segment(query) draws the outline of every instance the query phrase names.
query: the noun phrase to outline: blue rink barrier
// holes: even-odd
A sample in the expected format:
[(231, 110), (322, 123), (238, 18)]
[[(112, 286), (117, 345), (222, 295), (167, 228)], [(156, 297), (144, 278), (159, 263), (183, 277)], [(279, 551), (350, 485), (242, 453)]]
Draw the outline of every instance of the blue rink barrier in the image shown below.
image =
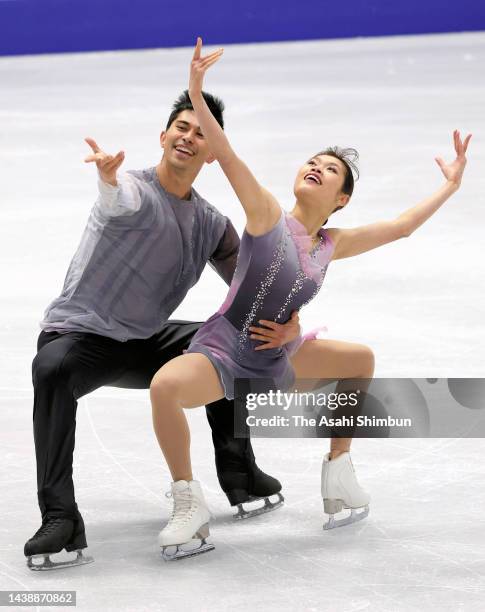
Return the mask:
[(336, 0), (317, 0), (303, 4), (297, 0), (178, 0), (0, 0), (0, 55), (9, 55), (188, 46), (193, 45), (197, 35), (202, 35), (206, 44), (222, 44), (412, 34), (485, 30), (485, 0)]

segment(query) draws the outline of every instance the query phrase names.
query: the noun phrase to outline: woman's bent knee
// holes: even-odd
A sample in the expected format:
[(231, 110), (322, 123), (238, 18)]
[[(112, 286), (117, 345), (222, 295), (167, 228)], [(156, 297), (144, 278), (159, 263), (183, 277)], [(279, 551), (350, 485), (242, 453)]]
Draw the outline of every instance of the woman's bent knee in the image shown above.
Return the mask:
[(150, 384), (150, 395), (152, 399), (157, 399), (161, 397), (168, 397), (172, 398), (177, 397), (179, 390), (179, 383), (173, 377), (165, 375), (162, 373), (156, 373)]
[(371, 348), (365, 345), (359, 345), (358, 352), (360, 370), (362, 370), (361, 376), (366, 377), (370, 377), (373, 375), (375, 364), (375, 357), (373, 352)]

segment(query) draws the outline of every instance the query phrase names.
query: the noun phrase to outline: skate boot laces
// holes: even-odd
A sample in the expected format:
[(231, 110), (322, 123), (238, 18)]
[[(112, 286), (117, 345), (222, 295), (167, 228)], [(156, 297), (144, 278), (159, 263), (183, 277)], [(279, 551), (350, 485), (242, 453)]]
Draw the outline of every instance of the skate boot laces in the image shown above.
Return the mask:
[(171, 516), (167, 524), (167, 527), (177, 527), (189, 522), (195, 511), (197, 506), (196, 499), (188, 487), (186, 490), (177, 492), (174, 494), (170, 491), (164, 495), (169, 498), (173, 497), (174, 505)]
[(56, 530), (58, 526), (62, 524), (66, 519), (58, 517), (48, 517), (35, 534), (34, 537), (43, 536), (47, 535)]

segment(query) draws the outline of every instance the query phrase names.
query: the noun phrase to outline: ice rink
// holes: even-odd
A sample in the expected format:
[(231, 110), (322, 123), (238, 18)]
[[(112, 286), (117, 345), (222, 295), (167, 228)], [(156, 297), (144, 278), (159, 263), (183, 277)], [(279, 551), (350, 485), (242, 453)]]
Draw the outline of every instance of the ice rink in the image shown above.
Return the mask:
[[(217, 481), (209, 429), (203, 409), (190, 412), (194, 474), (203, 483), (214, 518), (210, 529), (215, 552), (171, 564), (160, 560), (156, 537), (168, 516), (172, 501), (164, 497), (171, 481), (153, 434), (148, 392), (104, 388), (80, 400), (74, 470), (77, 500), (86, 523), (92, 565), (53, 572), (29, 572), (22, 546), (41, 524), (36, 499), (30, 368), (43, 310), (58, 294), (96, 195), (96, 168), (82, 162), (89, 149), (82, 139), (92, 135), (106, 151), (126, 150), (125, 169), (156, 165), (161, 155), (158, 138), (174, 100), (187, 85), (191, 49), (182, 49), (0, 58), (0, 140), (0, 294), (0, 440), (1, 456), (0, 590), (76, 590), (79, 611), (201, 610), (206, 611), (293, 610), (341, 612), (435, 610), (439, 612), (482, 609), (485, 596), (485, 468), (482, 439), (355, 440), (352, 457), (361, 483), (372, 494), (370, 517), (359, 524), (324, 533), (320, 491), (320, 466), (328, 441), (256, 439), (254, 447), (259, 466), (281, 480), (286, 500), (283, 509), (237, 524)], [(452, 130), (473, 134), (462, 188), (415, 235), (364, 255), (331, 263), (321, 294), (300, 315), (304, 330), (325, 323), (329, 337), (369, 344), (376, 355), (376, 377), (484, 377), (485, 332), (483, 233), (485, 177), (485, 33), (464, 34), (227, 46), (223, 60), (211, 69), (204, 88), (221, 96), (226, 104), (226, 130), (236, 151), (288, 211), (293, 207), (292, 183), (298, 167), (313, 153), (334, 143), (359, 149), (361, 176), (349, 207), (333, 216), (329, 226), (350, 227), (396, 216), (435, 191), (443, 181), (434, 156), (453, 159)], [(209, 267), (173, 317), (203, 321), (218, 309), (226, 294), (225, 285)], [(194, 187), (243, 229), (243, 211), (215, 163), (203, 170)]]

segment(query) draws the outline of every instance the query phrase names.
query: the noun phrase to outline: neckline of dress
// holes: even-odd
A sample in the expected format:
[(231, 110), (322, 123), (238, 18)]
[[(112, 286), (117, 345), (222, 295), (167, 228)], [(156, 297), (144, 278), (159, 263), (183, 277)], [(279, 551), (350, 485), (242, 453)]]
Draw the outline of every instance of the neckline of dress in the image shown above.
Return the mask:
[(305, 225), (290, 213), (286, 212), (286, 217), (296, 224), (296, 225), (299, 230), (299, 235), (304, 238), (310, 241), (312, 246), (310, 250), (304, 249), (304, 251), (307, 255), (311, 257), (318, 251), (322, 248), (324, 240), (324, 228), (320, 227), (317, 233), (319, 240), (314, 245), (313, 239), (308, 233)]

